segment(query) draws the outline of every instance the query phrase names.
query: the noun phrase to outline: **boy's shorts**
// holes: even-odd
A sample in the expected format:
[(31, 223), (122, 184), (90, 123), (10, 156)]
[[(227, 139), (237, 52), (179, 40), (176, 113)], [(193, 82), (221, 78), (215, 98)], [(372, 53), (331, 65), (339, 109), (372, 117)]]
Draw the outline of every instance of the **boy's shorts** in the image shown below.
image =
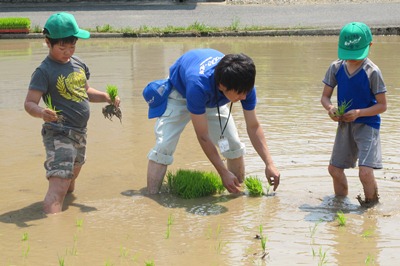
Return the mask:
[[(156, 137), (156, 145), (148, 154), (148, 159), (156, 162), (160, 164), (169, 165), (173, 163), (173, 153), (175, 152), (180, 136), (184, 129), (191, 119), (190, 113), (187, 108), (186, 101), (179, 92), (173, 89), (170, 95), (169, 95), (167, 108), (163, 115), (157, 119), (154, 130)], [(231, 159), (239, 158), (245, 154), (245, 145), (240, 142), (239, 136), (233, 119), (231, 114), (226, 128), (224, 132), (224, 138), (228, 140), (229, 144), (229, 150), (221, 154), (226, 158)], [(217, 108), (207, 108), (206, 112), (208, 123), (209, 135), (214, 144), (217, 145), (221, 134), (221, 130)], [(222, 128), (225, 126), (229, 112), (228, 104), (220, 107), (219, 106)]]
[(46, 171), (46, 178), (54, 177), (69, 178), (74, 178), (74, 167), (82, 166), (85, 162), (86, 144), (87, 135), (86, 132), (77, 131), (69, 128), (53, 124), (44, 124), (42, 128), (42, 135), (43, 141), (46, 151), (46, 160), (44, 164)]
[(357, 159), (358, 159), (358, 166), (364, 166), (376, 169), (382, 169), (382, 160), (379, 130), (365, 124), (357, 123), (342, 123), (338, 125), (336, 137), (330, 162), (330, 164), (336, 167), (344, 169), (349, 168), (355, 168)]

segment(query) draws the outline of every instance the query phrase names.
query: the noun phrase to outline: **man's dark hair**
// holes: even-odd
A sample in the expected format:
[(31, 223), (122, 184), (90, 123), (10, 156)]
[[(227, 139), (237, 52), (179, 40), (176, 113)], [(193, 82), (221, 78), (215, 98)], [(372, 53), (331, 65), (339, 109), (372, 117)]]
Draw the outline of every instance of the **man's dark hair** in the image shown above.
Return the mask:
[(252, 59), (246, 55), (242, 54), (228, 54), (223, 57), (217, 65), (214, 72), (215, 80), (217, 85), (221, 84), (227, 88), (227, 90), (233, 90), (239, 93), (247, 93), (254, 87), (256, 72), (256, 68), (254, 63)]
[(49, 32), (48, 31), (46, 28), (44, 30), (43, 28), (43, 33), (49, 41), (52, 47), (53, 46), (58, 43), (63, 44), (75, 44), (77, 42), (78, 38), (74, 36), (71, 36), (59, 39), (53, 39), (48, 37)]

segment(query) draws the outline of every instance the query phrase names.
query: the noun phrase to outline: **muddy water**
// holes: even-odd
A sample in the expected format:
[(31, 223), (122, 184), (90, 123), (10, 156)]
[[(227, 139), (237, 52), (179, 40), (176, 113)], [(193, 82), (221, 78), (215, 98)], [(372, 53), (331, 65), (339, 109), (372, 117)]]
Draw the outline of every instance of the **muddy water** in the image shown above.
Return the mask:
[[(400, 260), (400, 234), (398, 229), (399, 209), (399, 132), (400, 94), (399, 37), (375, 37), (370, 57), (382, 70), (388, 89), (389, 110), (383, 114), (382, 137), (384, 169), (376, 172), (382, 203), (371, 210), (360, 209), (355, 198), (362, 190), (357, 174), (357, 169), (347, 170), (350, 186), (349, 198), (334, 199), (331, 181), (326, 169), (332, 147), (336, 126), (327, 116), (319, 102), (322, 86), (321, 80), (329, 64), (336, 56), (336, 37), (149, 39), (96, 39), (79, 41), (76, 53), (89, 64), (92, 75), (90, 82), (93, 87), (103, 90), (107, 84), (117, 85), (122, 99), (123, 122), (106, 120), (101, 113), (102, 104), (93, 104), (88, 134), (88, 159), (77, 182), (76, 192), (66, 199), (69, 204), (63, 213), (46, 217), (41, 212), (41, 202), (47, 189), (43, 166), (44, 154), (40, 134), (41, 121), (28, 116), (23, 109), (23, 103), (31, 73), (48, 52), (41, 40), (0, 40), (0, 67), (2, 91), (0, 95), (1, 139), (0, 168), (2, 185), (0, 191), (0, 265), (62, 265), (63, 260), (66, 265), (142, 265), (152, 261), (157, 265), (363, 265), (394, 265)], [(154, 121), (146, 118), (147, 107), (141, 96), (141, 89), (151, 80), (165, 77), (172, 62), (186, 50), (209, 46), (227, 53), (244, 52), (253, 58), (257, 66), (257, 81), (259, 101), (257, 111), (267, 136), (272, 155), (281, 172), (282, 181), (278, 191), (273, 196), (253, 198), (246, 195), (234, 196), (227, 194), (192, 200), (183, 200), (164, 193), (151, 198), (145, 195), (147, 160), (145, 156), (154, 143), (153, 130)], [(212, 170), (189, 125), (181, 139), (171, 171), (181, 168)], [(238, 104), (233, 110), (240, 133), (247, 146), (246, 166), (247, 175), (263, 176), (263, 165), (252, 148), (246, 134), (241, 111)], [(346, 226), (340, 228), (334, 216), (341, 210), (346, 215)], [(264, 260), (261, 241), (254, 237), (261, 232), (268, 238)]]

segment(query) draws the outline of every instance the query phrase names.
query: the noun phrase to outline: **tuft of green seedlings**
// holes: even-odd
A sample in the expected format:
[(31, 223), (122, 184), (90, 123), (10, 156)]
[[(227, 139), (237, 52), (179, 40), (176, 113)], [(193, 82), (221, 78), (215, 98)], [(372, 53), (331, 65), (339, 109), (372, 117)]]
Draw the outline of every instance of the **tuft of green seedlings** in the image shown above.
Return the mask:
[(245, 177), (244, 184), (248, 191), (250, 196), (258, 197), (263, 195), (263, 186), (262, 182), (259, 178), (251, 176), (246, 178)]
[(29, 18), (19, 17), (3, 17), (5, 18), (0, 18), (0, 29), (4, 30), (9, 29), (24, 29), (29, 30), (31, 25), (31, 22)]
[(60, 114), (61, 110), (57, 110), (55, 105), (53, 105), (51, 96), (50, 94), (46, 94), (43, 98), (45, 104), (47, 108), (53, 111), (57, 114), (57, 123), (61, 124), (61, 123), (65, 122), (65, 117)]
[(221, 179), (216, 173), (203, 171), (190, 170), (182, 169), (178, 169), (175, 173), (169, 172), (167, 174), (167, 180), (169, 191), (173, 194), (185, 199), (191, 199), (195, 198), (208, 196), (225, 191), (225, 188), (222, 183)]
[(112, 121), (113, 116), (116, 116), (122, 123), (122, 113), (120, 108), (114, 105), (115, 100), (118, 95), (118, 90), (117, 86), (113, 85), (107, 85), (106, 87), (106, 91), (110, 97), (112, 103), (103, 107), (102, 112), (105, 118), (107, 118)]
[(344, 115), (347, 109), (351, 106), (352, 102), (352, 100), (348, 101), (348, 102), (345, 100), (343, 101), (339, 104), (336, 112), (335, 113), (336, 116), (339, 117)]
[(337, 215), (336, 218), (337, 221), (339, 226), (344, 226), (346, 225), (346, 221), (347, 219), (342, 211), (338, 211), (336, 215)]

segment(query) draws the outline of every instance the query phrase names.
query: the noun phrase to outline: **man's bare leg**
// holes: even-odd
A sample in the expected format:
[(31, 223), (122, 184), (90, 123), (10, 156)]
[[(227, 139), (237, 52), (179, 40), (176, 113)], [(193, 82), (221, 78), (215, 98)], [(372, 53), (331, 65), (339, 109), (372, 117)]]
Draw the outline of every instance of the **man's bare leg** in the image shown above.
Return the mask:
[(163, 180), (167, 170), (167, 165), (160, 164), (155, 162), (151, 160), (148, 161), (147, 180), (147, 185), (148, 193), (151, 194), (155, 194), (159, 193), (162, 185)]
[(244, 179), (245, 171), (244, 159), (242, 155), (241, 157), (234, 159), (227, 159), (227, 166), (228, 170), (234, 174), (238, 179), (240, 183), (243, 183)]

